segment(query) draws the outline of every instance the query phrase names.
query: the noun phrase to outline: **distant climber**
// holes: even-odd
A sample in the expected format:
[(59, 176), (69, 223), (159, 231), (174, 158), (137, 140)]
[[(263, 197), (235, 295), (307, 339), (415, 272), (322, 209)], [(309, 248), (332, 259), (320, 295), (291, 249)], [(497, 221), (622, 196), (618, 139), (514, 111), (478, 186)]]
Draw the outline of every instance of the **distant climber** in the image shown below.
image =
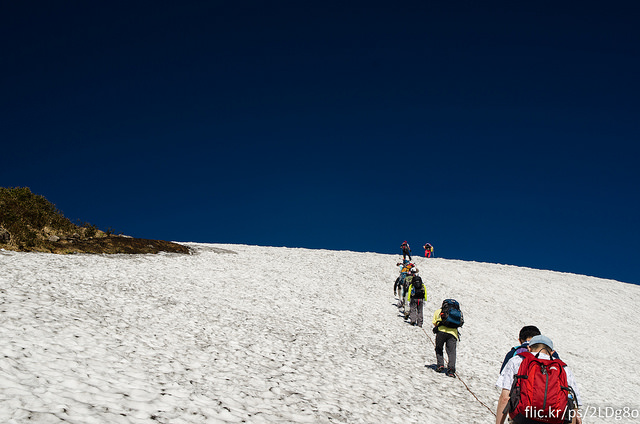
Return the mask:
[(409, 261), (411, 261), (411, 250), (409, 245), (406, 240), (402, 243), (401, 248), (403, 256), (403, 261), (408, 256)]
[(414, 275), (408, 288), (408, 294), (407, 298), (410, 306), (409, 319), (411, 325), (416, 325), (421, 328), (423, 324), (423, 309), (427, 296), (426, 288), (421, 278), (418, 274), (418, 270), (414, 268)]
[(405, 321), (409, 319), (410, 311), (410, 298), (409, 287), (410, 287), (414, 277), (414, 272), (415, 268), (412, 268), (407, 274), (404, 280), (403, 289), (403, 306), (402, 310)]
[(394, 294), (397, 294), (398, 298), (398, 308), (402, 308), (404, 306), (405, 290), (406, 292), (405, 280), (410, 271), (413, 266), (414, 265), (405, 259), (404, 261), (396, 264), (396, 265), (401, 267), (400, 274), (396, 280), (394, 284)]
[(430, 243), (426, 243), (423, 247), (425, 250), (425, 257), (429, 258), (432, 257), (433, 257), (433, 253), (434, 249), (432, 245)]

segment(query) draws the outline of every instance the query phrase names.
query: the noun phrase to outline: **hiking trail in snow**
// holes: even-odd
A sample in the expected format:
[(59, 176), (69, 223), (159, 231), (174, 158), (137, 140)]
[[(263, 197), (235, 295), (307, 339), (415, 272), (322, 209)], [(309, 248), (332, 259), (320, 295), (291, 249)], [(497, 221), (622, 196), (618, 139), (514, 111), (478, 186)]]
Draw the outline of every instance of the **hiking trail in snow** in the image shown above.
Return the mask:
[[(237, 245), (185, 243), (193, 249), (193, 255), (59, 255), (0, 251), (0, 423), (222, 423), (226, 422), (393, 423), (493, 422), (494, 417), (458, 380), (440, 375), (424, 366), (436, 362), (433, 347), (421, 329), (407, 325), (398, 315), (392, 286), (398, 274), (398, 255)], [(504, 355), (516, 341), (521, 326), (534, 324), (553, 340), (562, 359), (573, 369), (586, 407), (639, 409), (640, 384), (634, 376), (640, 368), (640, 360), (636, 356), (640, 287), (611, 280), (501, 265), (432, 258), (414, 258), (426, 285), (425, 328), (428, 334), (433, 313), (445, 298), (457, 298), (466, 317), (458, 350), (457, 372), (477, 398), (494, 410), (499, 393), (494, 384)], [(614, 417), (586, 417), (584, 423), (615, 422)], [(611, 322), (612, 306), (623, 319)]]

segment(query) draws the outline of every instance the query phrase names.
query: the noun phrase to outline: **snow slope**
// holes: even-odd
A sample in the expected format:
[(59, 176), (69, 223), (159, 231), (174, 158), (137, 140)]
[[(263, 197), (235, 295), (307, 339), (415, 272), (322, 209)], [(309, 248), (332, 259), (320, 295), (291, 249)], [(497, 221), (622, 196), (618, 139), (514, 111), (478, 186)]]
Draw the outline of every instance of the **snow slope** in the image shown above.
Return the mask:
[[(392, 291), (399, 256), (357, 252), (189, 243), (195, 254), (68, 256), (0, 251), (0, 423), (217, 423), (228, 422), (399, 423), (492, 423), (498, 392), (494, 385), (502, 359), (523, 325), (535, 324), (554, 341), (561, 356), (574, 370), (588, 414), (584, 423), (619, 422), (606, 414), (627, 407), (631, 413), (640, 409), (640, 384), (635, 375), (640, 368), (635, 337), (640, 321), (640, 286), (577, 275), (491, 264), (439, 259), (416, 258), (428, 291), (424, 330), (409, 326), (398, 315)], [(435, 362), (429, 322), (434, 311), (447, 296), (459, 299), (466, 320), (458, 350), (458, 380), (437, 374), (423, 366)]]

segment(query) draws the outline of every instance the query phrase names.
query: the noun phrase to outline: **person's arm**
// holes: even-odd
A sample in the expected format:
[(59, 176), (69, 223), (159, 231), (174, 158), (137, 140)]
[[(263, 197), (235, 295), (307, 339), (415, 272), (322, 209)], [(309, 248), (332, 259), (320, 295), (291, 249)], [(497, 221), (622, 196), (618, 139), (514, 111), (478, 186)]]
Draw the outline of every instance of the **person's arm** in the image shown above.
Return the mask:
[(503, 412), (508, 405), (511, 389), (513, 387), (515, 375), (517, 374), (523, 359), (522, 357), (516, 356), (511, 358), (496, 381), (496, 387), (501, 390), (500, 396), (498, 401), (498, 405), (496, 409), (496, 424), (503, 424), (508, 414), (508, 413)]
[(439, 309), (434, 312), (434, 316), (433, 317), (432, 322), (435, 328), (438, 325), (441, 320), (440, 315), (441, 309)]
[(503, 412), (509, 400), (510, 391), (506, 389), (502, 389), (498, 402), (496, 413), (496, 424), (503, 424), (508, 414), (506, 414)]
[(582, 420), (579, 413), (579, 409), (582, 405), (581, 397), (578, 388), (574, 375), (572, 371), (569, 367), (565, 367), (565, 371), (567, 376), (567, 382), (568, 386), (572, 388), (576, 398), (574, 400), (576, 407), (575, 411), (575, 415), (572, 421), (573, 424), (581, 424)]
[(572, 424), (582, 424), (582, 420), (580, 415), (579, 414), (577, 409), (575, 410), (576, 414), (573, 419), (572, 422)]

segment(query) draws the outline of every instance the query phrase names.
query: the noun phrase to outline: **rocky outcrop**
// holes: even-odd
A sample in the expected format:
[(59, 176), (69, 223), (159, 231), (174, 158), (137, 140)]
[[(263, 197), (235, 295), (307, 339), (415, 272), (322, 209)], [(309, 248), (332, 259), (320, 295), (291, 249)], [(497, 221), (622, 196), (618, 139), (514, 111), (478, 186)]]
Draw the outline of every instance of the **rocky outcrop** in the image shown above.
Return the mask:
[(9, 232), (5, 229), (1, 227), (0, 228), (0, 243), (4, 243), (5, 244), (10, 242), (11, 240), (11, 236)]

